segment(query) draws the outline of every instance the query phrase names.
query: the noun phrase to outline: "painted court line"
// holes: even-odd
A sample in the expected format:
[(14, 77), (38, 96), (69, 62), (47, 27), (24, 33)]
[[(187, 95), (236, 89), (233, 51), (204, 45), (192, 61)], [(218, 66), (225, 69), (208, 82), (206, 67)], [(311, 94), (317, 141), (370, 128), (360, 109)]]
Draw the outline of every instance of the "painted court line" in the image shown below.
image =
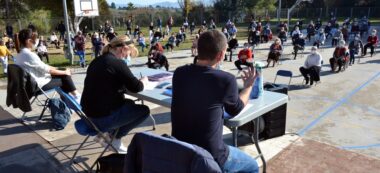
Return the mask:
[(302, 136), (319, 122), (325, 117), (335, 110), (343, 104), (347, 102), (351, 97), (365, 87), (375, 80), (380, 76), (380, 72), (379, 72), (376, 74), (363, 84), (349, 93), (349, 94), (344, 97), (337, 102), (326, 110), (327, 111), (322, 112), (317, 118), (305, 127), (297, 132), (300, 136)]
[(349, 146), (339, 147), (342, 149), (366, 149), (371, 148), (380, 147), (380, 142), (379, 144), (375, 144), (363, 146)]

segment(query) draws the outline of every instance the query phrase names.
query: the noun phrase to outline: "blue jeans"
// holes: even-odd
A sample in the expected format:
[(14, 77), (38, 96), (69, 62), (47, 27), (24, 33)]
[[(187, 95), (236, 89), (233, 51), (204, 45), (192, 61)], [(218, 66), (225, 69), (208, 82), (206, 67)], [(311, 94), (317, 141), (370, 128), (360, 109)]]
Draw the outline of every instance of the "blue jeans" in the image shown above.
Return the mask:
[(111, 133), (118, 128), (119, 128), (119, 130), (115, 137), (119, 139), (128, 134), (128, 132), (140, 124), (149, 116), (150, 112), (150, 111), (148, 107), (144, 105), (130, 104), (126, 104), (114, 111), (109, 115), (101, 118), (91, 118), (94, 124), (98, 127), (100, 131), (105, 132), (111, 132)]
[(141, 43), (140, 41), (139, 46), (141, 46), (142, 52), (144, 52), (144, 48), (146, 47), (146, 44), (142, 42)]
[(231, 146), (227, 146), (229, 147), (229, 155), (222, 169), (224, 173), (237, 173), (235, 172), (244, 173), (259, 173), (259, 168), (257, 163), (256, 160), (255, 160), (246, 154), (242, 151), (237, 148)]
[(85, 52), (83, 51), (77, 51), (76, 54), (77, 55), (79, 56), (79, 60), (80, 64), (85, 64)]

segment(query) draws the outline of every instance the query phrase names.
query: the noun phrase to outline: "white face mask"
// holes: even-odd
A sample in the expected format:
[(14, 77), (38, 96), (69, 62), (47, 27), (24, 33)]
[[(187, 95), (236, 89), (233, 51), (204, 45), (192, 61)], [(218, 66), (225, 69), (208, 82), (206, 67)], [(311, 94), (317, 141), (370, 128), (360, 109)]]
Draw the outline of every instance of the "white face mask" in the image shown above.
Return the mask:
[(376, 32), (372, 32), (372, 36), (376, 36)]
[(131, 65), (131, 58), (129, 54), (128, 56), (124, 58), (124, 62), (128, 65), (127, 66)]
[(356, 41), (359, 41), (359, 38), (355, 38)]
[(316, 54), (316, 50), (311, 50), (311, 54), (314, 54), (312, 55)]

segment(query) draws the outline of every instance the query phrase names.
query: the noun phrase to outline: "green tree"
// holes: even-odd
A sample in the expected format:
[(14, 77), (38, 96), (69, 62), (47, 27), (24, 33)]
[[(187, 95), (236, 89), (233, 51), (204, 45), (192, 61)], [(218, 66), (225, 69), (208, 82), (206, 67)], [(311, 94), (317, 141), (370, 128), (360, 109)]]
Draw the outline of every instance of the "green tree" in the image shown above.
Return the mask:
[(132, 10), (136, 8), (132, 2), (129, 2), (127, 5), (127, 10)]
[(112, 1), (110, 8), (115, 9), (116, 9), (116, 4), (113, 2)]

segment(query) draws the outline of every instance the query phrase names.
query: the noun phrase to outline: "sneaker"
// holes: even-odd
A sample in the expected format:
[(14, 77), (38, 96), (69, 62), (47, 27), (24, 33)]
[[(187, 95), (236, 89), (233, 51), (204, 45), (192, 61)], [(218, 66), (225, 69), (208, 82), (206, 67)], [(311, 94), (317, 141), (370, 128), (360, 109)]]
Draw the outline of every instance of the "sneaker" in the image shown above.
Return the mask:
[(115, 138), (112, 142), (112, 146), (116, 149), (119, 154), (126, 154), (127, 152), (127, 147), (124, 146), (121, 140), (122, 139), (117, 139)]

